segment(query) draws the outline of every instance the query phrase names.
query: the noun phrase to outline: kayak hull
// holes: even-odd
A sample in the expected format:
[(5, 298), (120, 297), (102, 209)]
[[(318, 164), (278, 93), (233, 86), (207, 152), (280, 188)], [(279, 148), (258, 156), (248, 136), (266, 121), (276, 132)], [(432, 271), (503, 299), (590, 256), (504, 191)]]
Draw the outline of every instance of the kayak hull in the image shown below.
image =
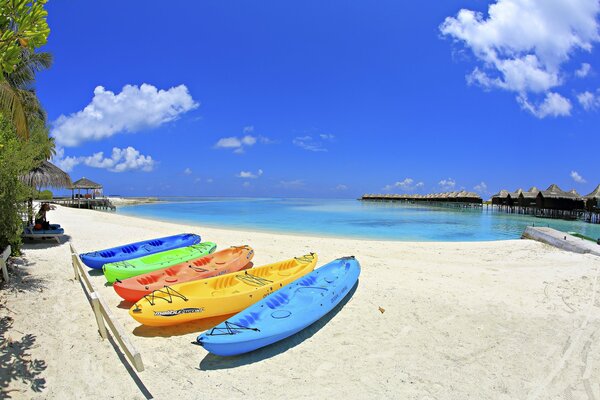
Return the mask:
[(156, 290), (163, 288), (164, 286), (204, 279), (216, 276), (252, 268), (253, 249), (248, 246), (239, 246), (219, 251), (206, 256), (198, 257), (167, 267), (126, 279), (117, 281), (113, 284), (113, 288), (120, 297), (129, 302), (134, 302)]
[(164, 287), (145, 296), (134, 304), (129, 311), (130, 315), (139, 323), (150, 326), (168, 326), (205, 318), (237, 313), (302, 276), (306, 275), (313, 270), (317, 261), (317, 254), (311, 254), (255, 268), (241, 272), (228, 274), (201, 280)]
[(182, 234), (132, 243), (125, 245), (87, 253), (80, 254), (80, 258), (83, 263), (90, 268), (97, 269), (101, 269), (107, 263), (123, 261), (141, 257), (148, 255), (181, 247), (189, 246), (200, 243), (201, 239), (199, 235), (185, 233)]
[(197, 339), (197, 343), (213, 354), (224, 356), (231, 356), (246, 353), (282, 340), (300, 331), (314, 323), (331, 311), (347, 296), (358, 280), (360, 273), (360, 264), (352, 256), (335, 260), (296, 280), (277, 292), (251, 306), (201, 335)]

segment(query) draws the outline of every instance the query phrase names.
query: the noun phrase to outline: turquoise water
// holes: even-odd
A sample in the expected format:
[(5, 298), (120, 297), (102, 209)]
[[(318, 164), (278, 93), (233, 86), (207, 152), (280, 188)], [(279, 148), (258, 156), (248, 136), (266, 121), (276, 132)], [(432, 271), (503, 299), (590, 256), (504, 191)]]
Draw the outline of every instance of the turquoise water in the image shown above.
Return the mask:
[(465, 210), (405, 204), (361, 202), (356, 200), (304, 199), (206, 198), (164, 198), (165, 202), (122, 207), (117, 207), (120, 214), (206, 226), (285, 232), (358, 238), (412, 241), (481, 241), (519, 238), (527, 225), (548, 226), (564, 231), (575, 231), (594, 238), (600, 237), (600, 225), (574, 221), (554, 220), (493, 212), (487, 212), (483, 209)]

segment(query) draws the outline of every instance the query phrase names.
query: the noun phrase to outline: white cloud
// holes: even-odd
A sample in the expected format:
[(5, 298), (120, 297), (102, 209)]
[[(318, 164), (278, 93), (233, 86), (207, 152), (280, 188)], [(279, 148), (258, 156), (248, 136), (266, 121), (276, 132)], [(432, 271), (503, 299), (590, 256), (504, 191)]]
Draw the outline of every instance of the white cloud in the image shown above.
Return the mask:
[(591, 69), (591, 65), (588, 63), (582, 63), (580, 68), (579, 69), (575, 71), (575, 75), (580, 78), (582, 78), (586, 77), (589, 73)]
[(192, 171), (189, 167), (187, 168), (182, 172), (186, 175), (191, 175), (192, 173)]
[(335, 190), (342, 191), (344, 191), (348, 189), (348, 186), (343, 184), (338, 184), (335, 188)]
[(214, 182), (215, 181), (211, 178), (207, 178), (206, 181), (206, 183), (210, 184)]
[(279, 182), (279, 186), (289, 189), (300, 188), (304, 186), (305, 184), (304, 180), (300, 179), (296, 179), (296, 180), (283, 181), (283, 180)]
[(316, 139), (309, 135), (297, 137), (293, 139), (292, 143), (295, 145), (308, 151), (319, 152), (327, 152), (328, 150), (325, 146), (325, 142), (330, 142), (334, 140), (334, 135), (328, 134), (320, 134), (319, 137), (322, 140)]
[(455, 180), (451, 178), (446, 178), (448, 179), (444, 179), (439, 182), (439, 186), (444, 190), (451, 190), (455, 188), (456, 184)]
[(79, 164), (77, 157), (68, 157), (70, 156), (65, 157), (64, 152), (64, 148), (60, 147), (56, 147), (56, 155), (52, 158), (52, 162), (61, 169), (66, 172), (72, 171), (75, 166)]
[(480, 193), (484, 194), (488, 193), (488, 188), (486, 183), (482, 181), (482, 182), (474, 186), (474, 190)]
[(250, 147), (254, 145), (258, 142), (265, 144), (271, 144), (275, 142), (270, 139), (263, 136), (253, 136), (247, 133), (252, 133), (255, 127), (249, 126), (243, 128), (244, 136), (240, 137), (233, 136), (231, 137), (225, 137), (218, 140), (214, 147), (220, 149), (232, 149), (234, 153), (241, 154), (245, 152), (245, 149)]
[(578, 183), (586, 183), (586, 180), (576, 171), (571, 171), (570, 175), (573, 180)]
[(242, 171), (238, 174), (235, 176), (239, 178), (250, 179), (255, 179), (263, 175), (263, 171), (262, 169), (258, 169), (257, 173), (253, 173), (250, 171)]
[[(487, 15), (462, 8), (455, 17), (447, 17), (439, 28), (442, 34), (452, 38), (470, 48), (475, 56), (482, 63), (467, 76), (468, 83), (475, 83), (487, 88), (499, 88), (519, 93), (519, 99), (527, 98), (527, 93), (545, 94), (551, 89), (563, 84), (565, 73), (560, 69), (576, 50), (591, 51), (592, 45), (600, 40), (596, 17), (600, 10), (600, 3), (596, 0), (556, 0), (542, 1), (520, 0), (499, 0), (489, 6)], [(538, 112), (534, 115), (566, 115), (563, 103), (559, 112)], [(589, 68), (582, 65), (581, 73), (589, 73)]]
[(244, 181), (246, 182), (243, 182), (242, 186), (246, 188), (249, 188), (251, 185), (249, 181)]
[(389, 185), (386, 185), (383, 189), (383, 190), (388, 191), (390, 191), (394, 189), (398, 189), (406, 191), (412, 191), (424, 187), (424, 183), (423, 182), (419, 182), (415, 184), (413, 179), (411, 178), (406, 178), (402, 181), (398, 181), (393, 184)]
[(598, 108), (600, 108), (600, 95), (597, 95), (588, 91), (576, 95), (581, 106), (587, 111)]
[(561, 116), (569, 116), (571, 112), (572, 106), (570, 101), (559, 94), (551, 92), (548, 92), (544, 100), (537, 106), (529, 101), (525, 95), (518, 96), (517, 99), (523, 109), (530, 112), (530, 113), (539, 118), (544, 118), (548, 116), (556, 117)]
[(150, 84), (143, 84), (139, 87), (134, 85), (125, 85), (121, 92), (117, 94), (101, 86), (95, 87), (93, 100), (82, 110), (68, 116), (62, 115), (53, 123), (52, 135), (56, 138), (56, 144), (63, 146), (76, 146), (86, 141), (104, 139), (123, 132), (136, 132), (147, 129), (155, 128), (165, 123), (175, 120), (182, 114), (198, 107), (197, 103), (191, 97), (186, 86), (182, 85), (165, 90), (160, 90)]
[(105, 157), (103, 152), (97, 152), (90, 156), (84, 156), (74, 157), (70, 156), (64, 157), (64, 150), (60, 149), (53, 161), (58, 166), (67, 172), (71, 171), (76, 166), (82, 164), (90, 167), (97, 168), (106, 169), (113, 172), (123, 172), (133, 170), (139, 170), (149, 172), (153, 170), (155, 163), (151, 156), (147, 156), (143, 155), (133, 147), (130, 146), (122, 149), (117, 147), (113, 148), (110, 157)]

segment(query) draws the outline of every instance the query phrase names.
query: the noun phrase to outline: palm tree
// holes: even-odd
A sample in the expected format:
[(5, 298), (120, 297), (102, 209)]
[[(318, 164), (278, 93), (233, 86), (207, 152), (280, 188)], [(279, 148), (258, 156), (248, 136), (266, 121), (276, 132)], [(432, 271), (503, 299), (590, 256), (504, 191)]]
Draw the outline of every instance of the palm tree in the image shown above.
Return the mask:
[(25, 139), (29, 138), (29, 125), (34, 120), (39, 120), (45, 123), (46, 119), (46, 114), (41, 105), (36, 95), (34, 87), (35, 74), (39, 71), (49, 68), (52, 62), (52, 55), (49, 53), (34, 53), (28, 50), (23, 50), (23, 55), (21, 60), (13, 72), (4, 75), (4, 79), (0, 80), (0, 111), (11, 119), (18, 135)]

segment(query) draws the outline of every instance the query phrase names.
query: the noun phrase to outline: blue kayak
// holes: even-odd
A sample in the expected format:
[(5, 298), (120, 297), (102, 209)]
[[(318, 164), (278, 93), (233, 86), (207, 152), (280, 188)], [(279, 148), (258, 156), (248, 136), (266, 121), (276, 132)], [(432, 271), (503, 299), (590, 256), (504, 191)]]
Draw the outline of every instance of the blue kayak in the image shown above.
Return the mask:
[(91, 268), (97, 269), (101, 269), (105, 263), (111, 263), (120, 261), (124, 261), (177, 248), (189, 246), (200, 243), (201, 239), (199, 235), (187, 233), (162, 238), (158, 238), (129, 244), (112, 248), (81, 254), (80, 258), (84, 264)]
[(353, 257), (345, 257), (332, 261), (277, 291), (201, 335), (197, 339), (197, 343), (213, 354), (224, 356), (230, 356), (249, 352), (276, 342), (288, 337), (311, 325), (332, 310), (349, 292), (357, 282), (360, 272), (360, 263)]

